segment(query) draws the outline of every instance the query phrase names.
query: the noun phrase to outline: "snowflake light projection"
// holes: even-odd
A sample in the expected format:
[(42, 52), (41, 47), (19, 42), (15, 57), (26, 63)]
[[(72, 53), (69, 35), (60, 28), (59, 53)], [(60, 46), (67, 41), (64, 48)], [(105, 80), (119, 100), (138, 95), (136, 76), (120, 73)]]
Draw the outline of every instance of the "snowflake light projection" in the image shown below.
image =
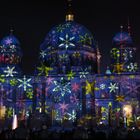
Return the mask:
[(112, 58), (116, 59), (120, 57), (120, 50), (116, 48), (114, 48), (111, 50), (111, 54)]
[(12, 86), (16, 86), (18, 83), (17, 79), (13, 78), (14, 79), (10, 79), (10, 85)]
[(48, 85), (52, 84), (54, 80), (54, 78), (50, 77), (48, 77), (46, 81)]
[(65, 28), (65, 26), (61, 24), (56, 27), (58, 33), (59, 32), (63, 32), (63, 31)]
[(6, 109), (6, 116), (7, 118), (11, 118), (13, 115), (13, 109), (14, 108), (10, 107)]
[(104, 84), (100, 84), (100, 89), (104, 90), (106, 87), (106, 85)]
[(91, 45), (92, 43), (92, 37), (90, 36), (86, 33), (86, 34), (82, 36), (83, 35), (79, 35), (80, 39), (79, 42), (85, 44)]
[(83, 70), (83, 68), (79, 73), (81, 79), (86, 78), (88, 77), (86, 76), (90, 74), (89, 73), (87, 70), (87, 68)]
[(6, 52), (6, 50), (5, 46), (0, 46), (0, 52), (2, 53)]
[(110, 86), (107, 88), (111, 89), (109, 90), (110, 94), (112, 92), (117, 92), (115, 91), (119, 89), (119, 88), (117, 83), (110, 83)]
[(0, 82), (3, 83), (5, 82), (5, 76), (4, 75), (0, 75)]
[(13, 53), (16, 52), (16, 46), (14, 45), (10, 45), (10, 47), (9, 47), (11, 52)]
[(64, 61), (68, 60), (68, 55), (66, 54), (61, 54), (63, 55), (59, 55), (59, 57), (60, 61)]
[(68, 120), (72, 120), (74, 122), (76, 119), (76, 111), (74, 110), (72, 110), (72, 113), (67, 113), (68, 117)]
[(33, 97), (33, 90), (34, 89), (31, 88), (27, 89), (26, 94), (27, 98), (32, 99)]
[(69, 110), (68, 109), (69, 104), (66, 104), (64, 101), (63, 103), (59, 103), (59, 108), (64, 116), (65, 112), (65, 111)]
[(13, 75), (18, 73), (16, 72), (18, 71), (14, 71), (15, 67), (11, 67), (11, 69), (8, 65), (7, 67), (7, 70), (4, 70), (4, 73), (6, 73), (6, 77), (10, 76), (11, 77), (15, 76)]
[(86, 84), (85, 88), (86, 90), (86, 94), (92, 94), (93, 93), (93, 89), (94, 83), (89, 83), (86, 79)]
[(63, 77), (59, 80), (61, 81), (54, 81), (55, 89), (54, 87), (53, 92), (59, 92), (60, 93), (62, 97), (67, 93), (71, 93), (71, 88), (70, 90), (71, 86), (71, 83), (70, 82), (66, 82), (64, 78)]
[(125, 61), (128, 61), (130, 59), (128, 58), (133, 58), (133, 52), (134, 51), (130, 50), (125, 49), (123, 54), (122, 54)]
[(78, 104), (79, 100), (75, 94), (72, 96), (70, 96), (70, 102), (76, 104)]
[(45, 66), (42, 62), (41, 64), (41, 67), (37, 67), (37, 69), (39, 72), (38, 76), (39, 74), (39, 76), (45, 74), (47, 77), (49, 73), (49, 71), (53, 70), (53, 68)]
[(59, 45), (60, 49), (62, 47), (64, 47), (67, 51), (68, 47), (72, 47), (70, 46), (74, 47), (76, 45), (71, 41), (73, 41), (75, 37), (73, 36), (74, 37), (69, 37), (68, 33), (67, 35), (66, 33), (65, 38), (59, 37), (59, 38), (62, 43), (60, 44)]
[[(38, 110), (41, 114), (43, 107), (43, 103), (39, 102), (38, 103), (38, 107), (35, 109)], [(50, 106), (48, 105), (47, 104), (45, 101), (44, 105), (45, 113), (48, 114), (49, 112), (49, 110)]]
[(79, 51), (74, 52), (72, 55), (74, 58), (79, 58), (81, 55)]
[(125, 94), (131, 96), (136, 97), (136, 96), (139, 92), (140, 84), (136, 84), (134, 81), (133, 83), (129, 82), (126, 86), (125, 84), (125, 88), (127, 88), (128, 89)]
[(118, 63), (114, 65), (113, 73), (114, 72), (120, 73), (123, 72), (124, 68), (123, 69), (123, 64)]
[(40, 53), (40, 57), (43, 58), (45, 58), (46, 54), (47, 55), (46, 51), (43, 51), (43, 49)]
[(74, 78), (75, 74), (73, 71), (70, 71), (67, 75), (68, 80), (70, 80)]
[(5, 40), (5, 44), (8, 45), (12, 44), (13, 40), (12, 42), (12, 38), (8, 38)]
[(74, 27), (73, 25), (70, 31), (74, 34), (72, 35), (79, 34), (80, 33), (81, 27), (78, 25), (75, 25)]
[(32, 87), (31, 83), (30, 85), (31, 78), (27, 79), (25, 75), (24, 74), (23, 80), (19, 79), (17, 79), (20, 83), (18, 87), (18, 88), (23, 87), (24, 91), (26, 91), (28, 87)]
[(116, 101), (121, 102), (123, 102), (125, 97), (122, 95), (116, 95)]
[(130, 72), (136, 72), (138, 68), (138, 67), (137, 63), (130, 63), (127, 67), (127, 68), (129, 71)]
[(78, 83), (74, 83), (70, 86), (72, 87), (72, 91), (77, 92), (79, 89), (80, 91), (80, 85)]

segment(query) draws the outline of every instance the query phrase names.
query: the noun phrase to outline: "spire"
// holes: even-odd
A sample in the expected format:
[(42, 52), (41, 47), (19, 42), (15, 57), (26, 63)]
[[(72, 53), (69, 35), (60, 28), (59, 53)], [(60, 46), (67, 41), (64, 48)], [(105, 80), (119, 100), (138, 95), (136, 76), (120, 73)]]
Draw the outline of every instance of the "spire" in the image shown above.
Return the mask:
[(11, 26), (10, 31), (10, 35), (13, 35), (14, 30), (13, 29)]
[[(122, 37), (123, 27), (122, 25), (120, 27), (121, 33), (120, 37), (121, 39), (122, 41), (123, 36)], [(123, 43), (121, 40), (120, 44), (120, 48), (123, 48)]]
[(131, 35), (131, 29), (129, 19), (129, 18), (128, 16), (127, 23), (127, 27), (129, 35)]
[(66, 21), (73, 21), (74, 20), (74, 16), (72, 10), (72, 0), (67, 0), (67, 8), (66, 17)]
[(123, 31), (123, 26), (121, 24), (120, 29), (122, 33)]
[(98, 42), (96, 45), (97, 51), (96, 49), (97, 53), (97, 73), (100, 74), (100, 66), (101, 60), (100, 62), (101, 58), (101, 54), (100, 51), (98, 47)]

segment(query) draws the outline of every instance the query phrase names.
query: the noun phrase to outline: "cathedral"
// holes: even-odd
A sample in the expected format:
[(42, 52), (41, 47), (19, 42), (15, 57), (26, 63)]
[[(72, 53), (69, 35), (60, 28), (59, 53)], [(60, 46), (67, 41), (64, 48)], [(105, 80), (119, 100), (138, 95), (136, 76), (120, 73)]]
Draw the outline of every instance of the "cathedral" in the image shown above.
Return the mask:
[(102, 124), (112, 126), (126, 125), (124, 126), (140, 125), (140, 108), (139, 110), (140, 102), (140, 75), (138, 71), (138, 64), (136, 61), (136, 49), (133, 43), (130, 31), (130, 26), (128, 26), (128, 31), (123, 31), (123, 27), (121, 25), (121, 31), (115, 34), (112, 40), (112, 48), (110, 51), (110, 57), (111, 63), (104, 74), (100, 72), (100, 68), (101, 54), (99, 48), (90, 31), (84, 26), (78, 23), (74, 19), (74, 15), (71, 9), (71, 3), (69, 2), (65, 21), (51, 29), (47, 34), (40, 46), (40, 50), (38, 58), (39, 62), (36, 67), (32, 76), (28, 75), (23, 75), (22, 69), (20, 69), (20, 63), (23, 55), (22, 50), (20, 47), (20, 42), (12, 32), (0, 41), (0, 121), (5, 125), (12, 121), (16, 114), (18, 121), (23, 121), (30, 120), (34, 118), (44, 118), (41, 120), (49, 120), (51, 126), (59, 125), (63, 125), (64, 122), (68, 122), (71, 124), (84, 125), (89, 122), (94, 125), (98, 125)]

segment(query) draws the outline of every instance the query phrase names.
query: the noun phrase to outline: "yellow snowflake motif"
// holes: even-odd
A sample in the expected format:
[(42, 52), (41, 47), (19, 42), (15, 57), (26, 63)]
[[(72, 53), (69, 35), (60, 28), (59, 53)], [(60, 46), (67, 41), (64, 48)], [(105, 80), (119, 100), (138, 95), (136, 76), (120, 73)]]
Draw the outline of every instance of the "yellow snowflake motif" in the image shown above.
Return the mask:
[(122, 95), (116, 95), (116, 101), (121, 102), (125, 101), (124, 100), (124, 96)]
[(51, 106), (47, 105), (46, 101), (44, 105), (42, 104), (44, 103), (39, 102), (38, 106), (39, 105), (36, 109), (37, 110), (41, 113), (44, 108), (45, 113), (48, 114), (49, 113), (48, 110), (50, 107)]
[(101, 111), (102, 113), (107, 111), (108, 110), (104, 107), (101, 107)]
[(48, 76), (49, 72), (50, 71), (54, 69), (50, 67), (47, 67), (43, 64), (41, 64), (41, 67), (37, 67), (38, 71), (39, 69), (39, 75), (38, 73), (39, 76), (45, 73), (45, 76)]
[(74, 52), (73, 55), (74, 58), (79, 58), (80, 57), (80, 53), (77, 51), (78, 52)]
[(116, 63), (118, 64), (114, 65), (114, 69), (113, 72), (115, 72), (120, 73), (124, 71), (123, 66), (123, 64)]
[(86, 84), (85, 88), (86, 90), (86, 94), (88, 94), (92, 93), (93, 88), (94, 84), (95, 83), (89, 83), (86, 79)]
[(68, 81), (69, 80), (70, 80), (74, 78), (75, 73), (71, 71), (67, 74)]

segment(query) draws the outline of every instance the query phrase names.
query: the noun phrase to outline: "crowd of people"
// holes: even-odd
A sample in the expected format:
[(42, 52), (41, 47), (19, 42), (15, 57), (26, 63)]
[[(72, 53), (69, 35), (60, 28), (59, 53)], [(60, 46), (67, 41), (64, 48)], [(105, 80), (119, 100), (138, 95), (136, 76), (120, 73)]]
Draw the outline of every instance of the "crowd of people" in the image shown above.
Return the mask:
[(131, 140), (140, 140), (140, 131), (139, 129), (134, 127), (130, 129), (121, 127), (115, 128), (104, 127), (100, 127), (92, 128), (94, 127), (89, 128), (80, 126), (70, 128), (60, 127), (47, 127), (46, 123), (45, 125), (44, 123), (41, 128), (30, 128), (24, 125), (24, 123), (21, 123), (17, 128), (13, 130), (9, 129), (1, 129), (0, 132), (0, 140), (9, 139), (23, 139), (27, 140), (34, 139), (57, 139), (64, 139), (68, 140), (77, 139), (92, 139), (97, 140), (101, 139), (108, 140), (126, 140), (124, 139)]

